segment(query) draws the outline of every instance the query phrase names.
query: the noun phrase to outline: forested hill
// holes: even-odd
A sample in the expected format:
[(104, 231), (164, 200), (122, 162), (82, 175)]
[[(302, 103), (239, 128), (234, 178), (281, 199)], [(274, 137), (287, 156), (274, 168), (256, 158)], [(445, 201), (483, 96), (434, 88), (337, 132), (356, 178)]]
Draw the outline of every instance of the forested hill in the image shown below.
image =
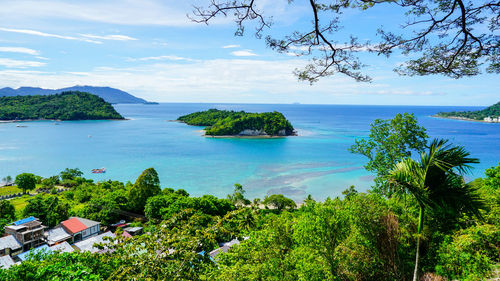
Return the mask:
[(475, 120), (483, 120), (487, 117), (496, 118), (500, 117), (500, 102), (499, 102), (495, 104), (482, 110), (474, 111), (451, 112), (441, 112), (436, 115), (439, 117), (446, 117), (448, 118), (453, 117), (470, 119)]
[(64, 92), (73, 91), (77, 91), (90, 93), (98, 96), (102, 98), (107, 102), (112, 103), (147, 103), (147, 101), (143, 99), (134, 96), (128, 93), (115, 88), (105, 87), (81, 86), (75, 86), (66, 88), (58, 89), (46, 89), (34, 87), (22, 87), (15, 89), (8, 87), (0, 89), (0, 96), (16, 96), (39, 95), (49, 95), (56, 94)]
[(93, 120), (116, 119), (124, 119), (113, 107), (110, 103), (95, 95), (83, 92), (64, 92), (60, 94), (50, 95), (18, 96), (8, 97), (0, 97), (0, 120), (34, 120), (43, 119), (66, 120)]
[(278, 112), (254, 113), (249, 113), (242, 111), (237, 112), (224, 110), (210, 109), (210, 110), (192, 113), (178, 118), (178, 120), (184, 122), (189, 125), (206, 126), (205, 131), (206, 135), (220, 136), (229, 135), (258, 135), (281, 136), (286, 136), (294, 134), (294, 129), (290, 122), (285, 118), (283, 114)]

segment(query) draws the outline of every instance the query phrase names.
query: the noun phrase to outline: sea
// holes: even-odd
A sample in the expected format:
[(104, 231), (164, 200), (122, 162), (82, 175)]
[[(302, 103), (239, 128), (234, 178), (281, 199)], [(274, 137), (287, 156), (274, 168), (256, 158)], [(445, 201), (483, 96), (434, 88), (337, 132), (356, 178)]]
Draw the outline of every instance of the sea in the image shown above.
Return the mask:
[[(95, 181), (114, 180), (134, 182), (144, 169), (154, 167), (158, 173), (162, 187), (184, 189), (194, 196), (208, 194), (223, 197), (232, 192), (234, 183), (242, 184), (248, 198), (262, 198), (267, 195), (279, 193), (299, 201), (309, 195), (318, 200), (341, 195), (341, 192), (353, 184), (358, 191), (366, 191), (373, 183), (373, 174), (364, 169), (367, 157), (350, 153), (348, 149), (356, 139), (366, 138), (369, 133), (370, 125), (376, 118), (387, 119), (392, 118), (398, 113), (413, 113), (418, 119), (419, 124), (425, 127), (431, 138), (446, 138), (456, 145), (460, 145), (481, 161), (467, 176), (469, 180), (484, 176), (485, 169), (500, 164), (500, 124), (473, 122), (435, 118), (430, 116), (440, 111), (477, 110), (482, 107), (330, 105), (281, 104), (246, 104), (162, 103), (157, 105), (133, 104), (114, 104), (117, 111), (128, 119), (123, 121), (42, 121), (7, 123), (0, 123), (0, 179), (8, 175), (14, 177), (21, 172), (29, 172), (45, 177), (55, 175), (66, 168), (78, 168), (84, 172), (84, 176)], [(202, 128), (171, 121), (182, 115), (211, 108), (255, 112), (280, 111), (289, 119), (298, 132), (298, 136), (267, 139), (220, 138), (202, 137)], [(99, 174), (90, 173), (93, 168), (106, 168), (106, 173)]]

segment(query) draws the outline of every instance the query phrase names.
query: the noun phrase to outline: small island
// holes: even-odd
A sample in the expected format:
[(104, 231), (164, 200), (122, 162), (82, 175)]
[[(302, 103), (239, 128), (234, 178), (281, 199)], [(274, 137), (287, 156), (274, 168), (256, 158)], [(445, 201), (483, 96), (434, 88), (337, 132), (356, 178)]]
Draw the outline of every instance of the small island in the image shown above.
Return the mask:
[(283, 114), (279, 112), (251, 113), (240, 111), (232, 111), (212, 109), (205, 111), (197, 112), (182, 116), (176, 119), (189, 125), (200, 126), (206, 126), (205, 131), (205, 136), (231, 136), (235, 137), (239, 136), (248, 137), (265, 137), (286, 136), (295, 135), (294, 129), (290, 122), (285, 118)]
[(492, 123), (500, 123), (500, 102), (495, 104), (482, 110), (475, 111), (447, 112), (440, 112), (433, 116), (436, 117), (454, 119), (464, 120), (469, 121), (476, 121)]
[(125, 119), (113, 107), (112, 105), (100, 97), (86, 92), (70, 91), (52, 95), (15, 96), (9, 97), (0, 97), (0, 120), (18, 121), (25, 120), (120, 120)]

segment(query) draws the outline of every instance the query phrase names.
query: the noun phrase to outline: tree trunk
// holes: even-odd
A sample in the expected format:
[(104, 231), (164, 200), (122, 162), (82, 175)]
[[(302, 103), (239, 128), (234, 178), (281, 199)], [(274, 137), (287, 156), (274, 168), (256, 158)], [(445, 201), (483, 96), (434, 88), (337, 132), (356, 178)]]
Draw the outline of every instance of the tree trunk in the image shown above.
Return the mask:
[(413, 279), (413, 281), (417, 281), (418, 279), (418, 268), (419, 260), (420, 242), (420, 235), (418, 235), (417, 240), (417, 247), (416, 252), (415, 265)]
[(418, 267), (419, 263), (420, 247), (421, 231), (422, 231), (424, 216), (424, 207), (422, 206), (420, 206), (419, 215), (419, 219), (417, 231), (417, 244), (415, 262), (415, 266), (414, 270), (413, 281), (417, 281), (418, 279)]

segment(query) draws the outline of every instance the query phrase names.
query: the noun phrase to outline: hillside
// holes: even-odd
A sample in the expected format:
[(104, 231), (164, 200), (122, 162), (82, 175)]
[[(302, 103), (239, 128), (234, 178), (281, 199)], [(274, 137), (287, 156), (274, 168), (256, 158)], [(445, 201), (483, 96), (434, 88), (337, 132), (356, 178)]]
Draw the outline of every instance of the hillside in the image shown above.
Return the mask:
[(17, 96), (40, 95), (49, 95), (56, 94), (64, 92), (73, 91), (77, 91), (90, 93), (98, 96), (102, 98), (107, 102), (112, 103), (147, 103), (147, 101), (143, 99), (134, 96), (128, 93), (115, 88), (105, 87), (83, 86), (75, 86), (71, 87), (58, 89), (46, 89), (34, 87), (22, 87), (15, 89), (8, 87), (0, 89), (0, 96)]
[(284, 117), (282, 113), (277, 112), (255, 113), (248, 113), (243, 111), (237, 112), (224, 110), (210, 109), (210, 110), (192, 113), (178, 118), (178, 120), (184, 122), (189, 125), (202, 126), (207, 126), (205, 129), (205, 134), (215, 136), (229, 136), (242, 135), (257, 136), (261, 135), (276, 136), (286, 136), (294, 134), (294, 129), (290, 122)]
[(498, 117), (500, 117), (500, 102), (499, 102), (495, 104), (482, 110), (475, 111), (447, 112), (440, 112), (436, 115), (437, 117), (454, 118), (470, 119), (473, 120), (482, 121), (486, 119), (484, 118), (490, 117), (490, 118), (498, 120)]
[(93, 94), (81, 92), (64, 92), (60, 94), (50, 95), (16, 96), (10, 97), (0, 97), (0, 120), (34, 120), (43, 119), (66, 120), (93, 120), (116, 119), (124, 119), (113, 107), (112, 105), (101, 98)]

